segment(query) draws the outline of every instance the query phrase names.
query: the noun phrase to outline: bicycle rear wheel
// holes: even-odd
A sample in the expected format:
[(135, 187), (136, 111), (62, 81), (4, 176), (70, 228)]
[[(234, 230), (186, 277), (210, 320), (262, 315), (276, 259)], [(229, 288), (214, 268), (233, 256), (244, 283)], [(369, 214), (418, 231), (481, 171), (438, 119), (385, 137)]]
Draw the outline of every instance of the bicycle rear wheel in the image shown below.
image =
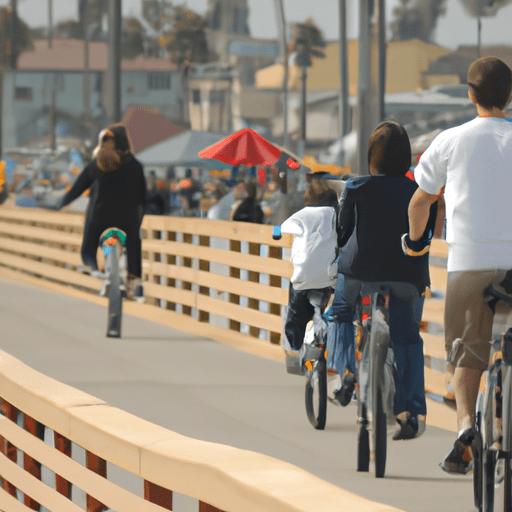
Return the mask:
[(369, 433), (367, 427), (368, 424), (365, 404), (361, 404), (360, 408), (359, 417), (358, 443), (357, 448), (357, 472), (369, 472), (370, 454)]
[(108, 307), (108, 314), (107, 337), (120, 337), (121, 333), (122, 305), (122, 296), (120, 286), (119, 261), (118, 257), (119, 247), (117, 243), (112, 246), (107, 258), (106, 266), (109, 271), (109, 277), (110, 283), (108, 293), (109, 304)]
[(318, 430), (324, 430), (326, 422), (327, 398), (327, 371), (325, 358), (321, 355), (313, 364), (313, 368), (307, 379), (305, 389), (305, 406), (308, 419), (313, 427)]
[[(375, 477), (380, 478), (384, 477), (386, 463), (387, 449), (387, 430), (386, 407), (384, 400), (385, 394), (384, 385), (384, 366), (386, 362), (387, 346), (382, 339), (377, 337), (375, 325), (373, 325), (370, 338), (370, 377), (371, 381), (370, 385), (372, 413), (371, 424), (371, 445), (374, 455), (375, 473)], [(372, 309), (372, 319), (376, 319), (377, 303), (377, 298), (374, 299)]]

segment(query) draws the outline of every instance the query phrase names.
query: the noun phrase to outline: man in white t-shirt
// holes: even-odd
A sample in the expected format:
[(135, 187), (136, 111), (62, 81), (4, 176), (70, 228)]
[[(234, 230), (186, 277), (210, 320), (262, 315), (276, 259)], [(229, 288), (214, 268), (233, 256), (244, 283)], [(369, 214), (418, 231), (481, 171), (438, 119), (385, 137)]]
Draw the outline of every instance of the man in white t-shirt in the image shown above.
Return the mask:
[(481, 374), (488, 366), (493, 315), (481, 296), (486, 284), (500, 282), (512, 264), (512, 123), (505, 120), (504, 110), (511, 99), (512, 85), (512, 70), (504, 63), (495, 57), (485, 57), (474, 62), (468, 72), (468, 93), (478, 112), (478, 117), (469, 122), (439, 134), (422, 156), (415, 172), (415, 179), (419, 186), (410, 203), (409, 210), (410, 231), (408, 240), (413, 246), (423, 233), (431, 204), (443, 194), (446, 205), (446, 239), (449, 245), (448, 260), (448, 276), (445, 307), (445, 338), (449, 369), (454, 371), (451, 383), (455, 395), (459, 435), (453, 447), (441, 464), (442, 469), (450, 473), (468, 474), (472, 467), (470, 444), (474, 436), (474, 421), (476, 401)]

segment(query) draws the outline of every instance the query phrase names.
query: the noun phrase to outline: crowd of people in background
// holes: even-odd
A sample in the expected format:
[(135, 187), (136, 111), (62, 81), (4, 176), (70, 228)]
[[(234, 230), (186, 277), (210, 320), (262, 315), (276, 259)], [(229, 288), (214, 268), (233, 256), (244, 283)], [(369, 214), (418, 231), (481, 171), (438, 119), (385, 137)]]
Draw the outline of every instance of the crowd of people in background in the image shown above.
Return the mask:
[[(299, 178), (298, 174), (289, 179), (289, 189), (286, 194), (282, 192), (282, 184), (274, 168), (265, 169), (265, 173), (258, 173), (256, 168), (243, 166), (234, 169), (226, 176), (221, 177), (209, 174), (201, 180), (201, 169), (186, 169), (183, 178), (177, 178), (174, 169), (169, 169), (164, 177), (158, 177), (155, 169), (147, 172), (147, 191), (146, 214), (206, 218), (214, 220), (229, 220), (267, 224), (281, 223), (281, 217), (291, 214), (304, 206), (304, 190), (298, 190), (296, 182)], [(321, 189), (324, 193), (328, 188), (323, 179), (317, 178), (314, 183), (315, 194)], [(285, 206), (287, 212), (281, 212)], [(282, 196), (286, 195), (285, 201)]]

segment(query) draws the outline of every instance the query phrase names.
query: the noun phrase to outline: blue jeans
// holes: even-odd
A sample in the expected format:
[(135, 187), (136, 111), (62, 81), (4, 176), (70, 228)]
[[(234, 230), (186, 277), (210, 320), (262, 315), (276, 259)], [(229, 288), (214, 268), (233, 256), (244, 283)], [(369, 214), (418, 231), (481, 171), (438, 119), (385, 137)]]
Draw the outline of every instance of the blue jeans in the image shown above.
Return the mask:
[[(338, 274), (333, 300), (331, 306), (331, 315), (335, 317), (334, 321), (329, 324), (327, 339), (327, 349), (328, 353), (327, 364), (327, 368), (334, 370), (343, 377), (346, 368), (351, 374), (356, 374), (355, 358), (354, 319), (355, 310), (354, 312), (355, 305), (350, 304), (344, 299), (345, 287), (345, 278), (344, 274)], [(359, 289), (359, 283), (355, 282), (348, 285), (357, 284), (356, 296), (358, 295)]]
[(381, 283), (361, 282), (350, 276), (339, 274), (332, 306), (332, 314), (337, 316), (338, 325), (331, 340), (332, 350), (329, 349), (329, 337), (328, 341), (328, 357), (332, 351), (333, 360), (328, 359), (328, 365), (343, 376), (345, 368), (355, 374), (355, 349), (353, 321), (355, 307), (363, 287), (365, 292), (378, 291), (381, 284), (389, 288), (389, 323), (391, 343), (394, 352), (396, 365), (394, 373), (396, 387), (394, 405), (394, 414), (407, 411), (414, 417), (426, 414), (426, 405), (424, 389), (424, 366), (423, 343), (419, 330), (424, 301), (415, 286), (408, 283), (389, 282)]

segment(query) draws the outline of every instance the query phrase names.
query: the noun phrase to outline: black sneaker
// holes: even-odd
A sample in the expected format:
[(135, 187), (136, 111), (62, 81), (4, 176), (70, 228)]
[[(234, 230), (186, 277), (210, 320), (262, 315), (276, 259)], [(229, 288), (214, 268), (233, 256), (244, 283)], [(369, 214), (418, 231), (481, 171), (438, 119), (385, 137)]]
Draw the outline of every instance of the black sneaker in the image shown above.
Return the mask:
[(460, 437), (456, 440), (453, 447), (440, 464), (441, 469), (450, 474), (458, 474), (467, 475), (473, 468), (473, 459), (471, 445), (475, 434), (473, 429), (468, 429), (462, 433)]
[(352, 373), (348, 373), (344, 376), (341, 389), (335, 392), (335, 397), (343, 407), (347, 406), (350, 402), (352, 398), (354, 390), (355, 384), (355, 377)]
[(393, 440), (408, 440), (413, 439), (417, 437), (418, 431), (417, 420), (415, 424), (412, 419), (408, 419), (404, 421), (397, 419), (398, 424), (399, 424), (392, 437)]

